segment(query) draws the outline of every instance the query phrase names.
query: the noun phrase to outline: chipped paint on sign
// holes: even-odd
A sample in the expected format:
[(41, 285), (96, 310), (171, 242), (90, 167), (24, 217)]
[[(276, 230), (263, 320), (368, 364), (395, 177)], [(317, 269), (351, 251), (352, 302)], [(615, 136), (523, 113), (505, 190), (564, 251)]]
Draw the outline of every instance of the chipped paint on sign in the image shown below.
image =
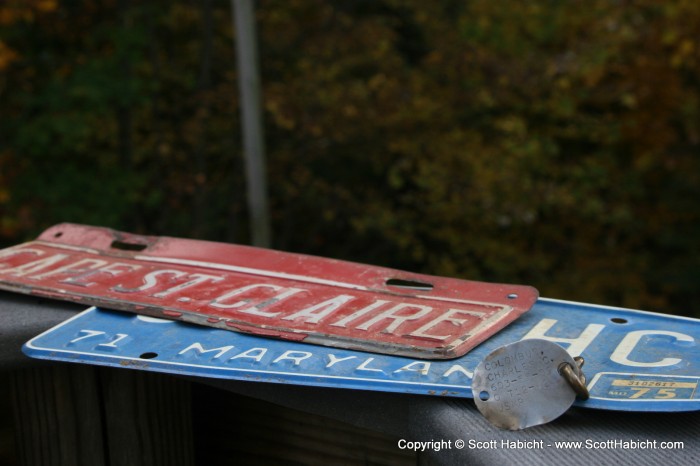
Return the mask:
[(537, 291), (531, 287), (484, 283), (414, 274), (385, 268), (243, 246), (163, 237), (147, 237), (125, 234), (102, 228), (65, 224), (48, 229), (36, 241), (0, 251), (0, 288), (221, 328), (248, 333), (329, 346), (424, 358), (452, 358), (462, 355), (500, 330), (529, 309), (537, 298)]

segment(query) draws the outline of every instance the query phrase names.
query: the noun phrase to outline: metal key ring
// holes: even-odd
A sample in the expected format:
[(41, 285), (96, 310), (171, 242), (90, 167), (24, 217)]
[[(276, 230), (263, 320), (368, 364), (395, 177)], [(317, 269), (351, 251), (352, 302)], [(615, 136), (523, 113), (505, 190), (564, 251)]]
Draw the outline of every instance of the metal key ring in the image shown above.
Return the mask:
[(579, 367), (580, 377), (571, 365), (565, 362), (560, 365), (558, 369), (559, 372), (579, 397), (583, 400), (589, 399), (589, 392), (585, 384), (586, 379), (583, 373), (580, 369), (584, 362), (583, 358), (578, 357), (574, 360)]

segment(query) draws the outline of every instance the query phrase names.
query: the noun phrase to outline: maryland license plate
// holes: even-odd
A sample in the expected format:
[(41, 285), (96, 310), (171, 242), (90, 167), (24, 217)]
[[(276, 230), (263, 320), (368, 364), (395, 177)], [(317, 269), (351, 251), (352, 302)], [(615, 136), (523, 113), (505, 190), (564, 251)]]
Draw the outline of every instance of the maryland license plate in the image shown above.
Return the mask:
[(97, 227), (63, 224), (47, 230), (35, 241), (0, 251), (0, 289), (61, 299), (230, 330), (322, 345), (420, 358), (454, 358), (462, 355), (500, 330), (531, 308), (538, 296), (533, 287), (485, 283), (422, 275), (379, 267), (243, 246), (173, 238), (137, 236)]
[[(567, 349), (574, 356), (583, 355), (590, 399), (576, 402), (581, 407), (628, 411), (691, 411), (700, 409), (700, 348), (700, 321), (639, 311), (544, 299), (540, 299), (530, 311), (504, 330), (461, 358), (448, 361), (431, 361), (310, 345), (253, 336), (119, 312), (90, 309), (33, 339), (24, 346), (25, 353), (33, 357), (208, 377), (461, 397), (472, 397), (471, 385), (473, 372), (486, 355), (498, 347), (524, 339), (538, 338), (552, 341)], [(493, 384), (506, 389), (513, 376), (506, 371), (491, 371)]]

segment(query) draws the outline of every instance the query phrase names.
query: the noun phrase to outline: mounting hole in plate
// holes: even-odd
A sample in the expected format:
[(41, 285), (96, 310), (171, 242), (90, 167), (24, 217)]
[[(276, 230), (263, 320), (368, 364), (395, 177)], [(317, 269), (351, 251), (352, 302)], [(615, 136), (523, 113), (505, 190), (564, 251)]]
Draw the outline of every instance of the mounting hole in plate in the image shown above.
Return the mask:
[(141, 359), (152, 359), (158, 356), (158, 354), (154, 352), (147, 352), (142, 354), (138, 357)]
[(429, 283), (422, 282), (411, 280), (393, 278), (386, 280), (386, 285), (396, 287), (413, 290), (427, 291), (431, 291), (433, 289), (433, 285)]
[(486, 391), (481, 391), (479, 394), (479, 399), (482, 401), (486, 401), (490, 398), (490, 394)]
[(62, 236), (63, 234), (63, 232), (56, 232), (53, 236), (54, 238), (58, 238)]
[(614, 317), (616, 318), (611, 318), (610, 321), (617, 324), (624, 324), (629, 322), (626, 319), (622, 318)]
[(514, 293), (512, 293), (507, 295), (507, 298), (513, 300), (511, 299), (515, 299), (518, 298), (518, 294)]
[(143, 244), (133, 243), (124, 242), (124, 241), (115, 240), (111, 243), (110, 248), (128, 251), (141, 251), (147, 248), (147, 245)]

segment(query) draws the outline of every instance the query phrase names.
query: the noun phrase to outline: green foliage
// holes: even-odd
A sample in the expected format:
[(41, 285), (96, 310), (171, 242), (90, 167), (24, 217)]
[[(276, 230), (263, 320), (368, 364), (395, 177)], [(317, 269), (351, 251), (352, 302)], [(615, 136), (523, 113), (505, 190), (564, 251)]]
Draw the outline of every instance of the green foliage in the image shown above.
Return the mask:
[[(359, 0), (346, 2), (260, 0), (258, 14), (274, 239), (276, 248), (403, 268), (432, 274), (532, 284), (546, 296), (700, 316), (700, 273), (700, 80), (700, 2), (639, 0), (632, 6), (611, 0), (536, 2)], [(59, 221), (78, 221), (141, 232), (244, 242), (247, 238), (233, 37), (228, 3), (201, 2), (29, 2), (0, 8), (0, 238), (5, 244), (20, 241)]]

